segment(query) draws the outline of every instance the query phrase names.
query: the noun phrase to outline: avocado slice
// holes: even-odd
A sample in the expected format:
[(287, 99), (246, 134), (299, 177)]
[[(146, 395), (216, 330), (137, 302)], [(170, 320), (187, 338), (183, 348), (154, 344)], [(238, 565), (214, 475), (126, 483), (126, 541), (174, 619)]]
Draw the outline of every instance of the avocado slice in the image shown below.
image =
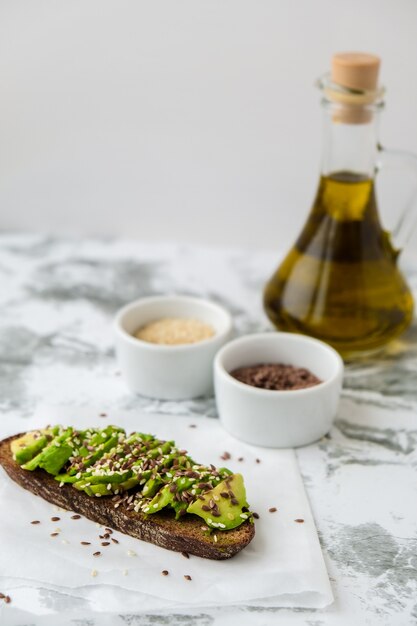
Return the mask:
[[(192, 495), (197, 496), (203, 493), (203, 489), (197, 487), (198, 480), (192, 477), (182, 476), (175, 483), (171, 482), (167, 484), (161, 489), (156, 494), (149, 502), (145, 503), (142, 509), (146, 514), (156, 513), (168, 506), (172, 507), (176, 512), (176, 519), (178, 519), (186, 510), (189, 505), (187, 503), (181, 502), (175, 499), (175, 494), (182, 491), (191, 490)], [(219, 473), (223, 476), (227, 476), (232, 475), (232, 472), (226, 468), (220, 468)], [(212, 482), (216, 486), (222, 481), (221, 478), (215, 478)], [(143, 495), (150, 497), (143, 489)], [(201, 478), (201, 482), (204, 482), (204, 478)]]
[(242, 475), (240, 474), (233, 474), (225, 480), (219, 483), (214, 489), (207, 491), (202, 494), (202, 499), (198, 498), (188, 506), (187, 512), (202, 517), (209, 527), (224, 530), (228, 530), (236, 527), (240, 525), (251, 516), (249, 512), (242, 509), (247, 509), (246, 493)]
[[(79, 449), (80, 456), (84, 457), (83, 466), (83, 472), (110, 451), (119, 443), (119, 435), (125, 431), (117, 426), (107, 426), (104, 430), (94, 431), (90, 439), (83, 442), (84, 445)], [(77, 474), (79, 470), (71, 467), (68, 473), (70, 475)], [(86, 447), (87, 445), (94, 450), (90, 450)]]
[(28, 432), (21, 437), (12, 441), (10, 446), (13, 457), (19, 465), (26, 463), (38, 454), (46, 445), (50, 439), (58, 433), (58, 427), (51, 429), (45, 429)]
[[(90, 476), (85, 471), (105, 454), (111, 451), (118, 443), (120, 433), (124, 433), (124, 430), (114, 426), (109, 426), (102, 430), (91, 430), (82, 432), (78, 435), (80, 440), (82, 441), (82, 445), (78, 449), (79, 456), (84, 458), (82, 471), (83, 477)], [(80, 470), (75, 467), (70, 467), (67, 472), (55, 476), (56, 480), (63, 483), (76, 483), (80, 478), (79, 474)]]
[(65, 442), (69, 439), (73, 432), (73, 428), (70, 427), (57, 436), (33, 458), (22, 466), (25, 470), (32, 471), (39, 467), (52, 474), (57, 474), (73, 453), (73, 447)]

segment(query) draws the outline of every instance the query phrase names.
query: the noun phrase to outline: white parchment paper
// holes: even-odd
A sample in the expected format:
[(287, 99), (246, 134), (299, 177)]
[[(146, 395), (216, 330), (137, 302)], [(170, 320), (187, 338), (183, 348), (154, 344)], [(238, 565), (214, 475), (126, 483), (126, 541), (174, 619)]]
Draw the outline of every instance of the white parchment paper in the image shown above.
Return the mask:
[[(331, 603), (333, 598), (314, 523), (293, 451), (256, 448), (233, 439), (221, 427), (216, 419), (160, 415), (130, 412), (100, 418), (98, 411), (78, 410), (76, 415), (66, 409), (39, 409), (35, 416), (18, 424), (4, 421), (0, 423), (0, 437), (9, 436), (19, 430), (40, 427), (50, 423), (59, 423), (83, 427), (113, 423), (123, 426), (127, 431), (138, 430), (152, 433), (164, 439), (174, 439), (198, 461), (223, 465), (244, 475), (250, 509), (259, 512), (254, 541), (231, 560), (216, 562), (192, 556), (188, 559), (180, 554), (165, 550), (118, 533), (111, 535), (120, 542), (103, 548), (99, 536), (105, 530), (87, 519), (71, 520), (71, 512), (61, 510), (24, 490), (10, 480), (4, 471), (0, 470), (0, 582), (3, 588), (54, 589), (87, 600), (91, 609), (97, 611), (139, 611), (188, 606), (199, 607), (244, 604), (248, 605), (321, 608)], [(232, 458), (225, 462), (219, 458), (227, 450)], [(169, 570), (169, 576), (161, 576), (161, 570)], [(41, 524), (31, 525), (31, 520), (40, 520)], [(92, 556), (95, 551), (101, 551), (101, 557)], [(270, 507), (277, 507), (277, 512), (269, 513)], [(191, 575), (192, 581), (185, 580), (183, 575)], [(61, 517), (59, 521), (51, 522), (53, 516)], [(92, 542), (89, 546), (81, 545), (81, 541)]]

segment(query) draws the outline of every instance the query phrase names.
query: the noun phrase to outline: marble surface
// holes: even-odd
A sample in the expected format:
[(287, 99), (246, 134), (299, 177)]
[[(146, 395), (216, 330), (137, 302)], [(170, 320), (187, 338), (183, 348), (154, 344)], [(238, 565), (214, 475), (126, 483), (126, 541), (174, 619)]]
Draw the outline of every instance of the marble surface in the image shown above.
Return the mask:
[[(117, 371), (112, 346), (111, 319), (121, 305), (140, 296), (178, 292), (216, 299), (232, 312), (238, 334), (271, 329), (261, 308), (260, 289), (278, 261), (276, 253), (209, 249), (188, 246), (154, 245), (122, 240), (66, 240), (33, 235), (0, 235), (0, 415), (16, 418), (16, 430), (24, 429), (24, 421), (40, 403), (75, 408), (93, 406), (115, 414), (117, 410), (141, 408), (149, 412), (216, 416), (213, 397), (178, 403), (155, 401), (130, 395)], [(172, 626), (203, 626), (292, 623), (308, 626), (367, 624), (409, 625), (417, 622), (417, 418), (417, 328), (415, 324), (384, 356), (347, 366), (343, 396), (337, 420), (329, 435), (317, 444), (298, 450), (298, 458), (314, 514), (336, 600), (333, 605), (321, 611), (244, 607), (190, 611), (185, 614), (155, 614), (104, 616), (86, 615), (81, 604), (70, 597), (45, 591), (44, 603), (61, 614), (36, 618), (11, 605), (0, 607), (1, 626), (63, 625), (80, 626), (142, 626), (153, 624)], [(411, 284), (417, 293), (417, 263), (405, 267)]]

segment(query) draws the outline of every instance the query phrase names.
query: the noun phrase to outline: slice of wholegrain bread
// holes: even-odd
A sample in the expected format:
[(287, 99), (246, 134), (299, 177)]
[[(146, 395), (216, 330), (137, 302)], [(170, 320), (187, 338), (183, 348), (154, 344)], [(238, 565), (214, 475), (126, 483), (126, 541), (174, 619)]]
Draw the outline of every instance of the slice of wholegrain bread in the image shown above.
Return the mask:
[(39, 469), (32, 472), (23, 469), (14, 461), (10, 447), (12, 440), (22, 436), (22, 433), (0, 441), (0, 464), (11, 478), (22, 487), (56, 505), (84, 516), (89, 519), (126, 534), (170, 550), (184, 552), (205, 558), (218, 560), (230, 558), (240, 551), (253, 539), (255, 532), (254, 524), (248, 520), (233, 530), (215, 532), (210, 534), (203, 530), (204, 522), (200, 517), (186, 514), (180, 521), (175, 520), (172, 513), (164, 510), (150, 516), (129, 510), (123, 503), (115, 509), (115, 501), (111, 497), (93, 498), (67, 484), (60, 487), (58, 482), (43, 470)]

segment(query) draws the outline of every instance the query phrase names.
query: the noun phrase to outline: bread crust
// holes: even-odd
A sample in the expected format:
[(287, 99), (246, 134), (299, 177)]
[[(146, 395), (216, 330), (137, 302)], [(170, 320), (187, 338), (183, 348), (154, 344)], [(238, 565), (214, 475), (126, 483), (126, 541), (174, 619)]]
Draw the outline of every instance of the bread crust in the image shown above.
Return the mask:
[[(227, 559), (238, 553), (253, 539), (255, 532), (254, 524), (248, 520), (235, 529), (208, 534), (201, 527), (205, 525), (203, 520), (197, 516), (187, 514), (179, 521), (175, 520), (173, 513), (164, 510), (151, 516), (147, 516), (141, 512), (130, 511), (122, 504), (116, 509), (111, 497), (93, 498), (67, 484), (60, 487), (58, 482), (43, 470), (39, 469), (31, 472), (23, 469), (14, 461), (10, 447), (11, 442), (25, 434), (22, 433), (0, 441), (0, 464), (12, 480), (25, 489), (55, 505), (82, 515), (93, 521), (136, 538), (170, 550), (184, 552), (204, 558), (219, 560)], [(217, 541), (213, 540), (216, 535)]]

